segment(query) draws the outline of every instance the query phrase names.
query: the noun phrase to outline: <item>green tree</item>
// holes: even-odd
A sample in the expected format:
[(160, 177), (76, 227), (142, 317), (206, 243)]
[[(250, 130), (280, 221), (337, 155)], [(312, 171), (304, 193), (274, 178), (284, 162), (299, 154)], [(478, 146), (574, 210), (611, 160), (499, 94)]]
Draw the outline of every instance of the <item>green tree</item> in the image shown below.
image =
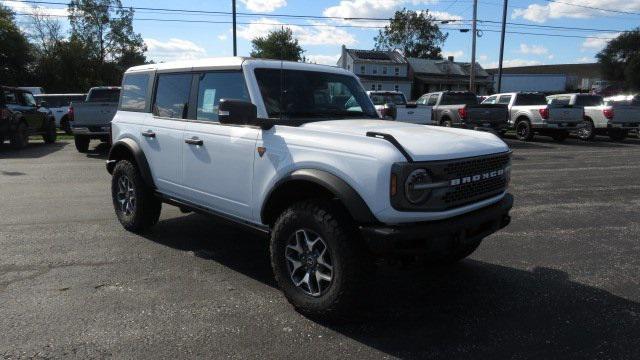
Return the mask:
[(640, 90), (640, 28), (636, 28), (635, 30), (622, 33), (616, 38), (610, 41), (604, 49), (599, 53), (596, 56), (601, 66), (605, 79), (613, 81), (619, 81), (624, 83), (627, 88), (634, 90)]
[(69, 4), (69, 19), (71, 27), (71, 40), (80, 44), (84, 47), (89, 55), (88, 59), (93, 63), (92, 67), (97, 77), (89, 82), (97, 84), (119, 83), (123, 72), (127, 67), (146, 63), (145, 53), (146, 49), (142, 36), (134, 31), (133, 26), (134, 9), (130, 8), (124, 8), (119, 0), (72, 0)]
[(14, 13), (9, 9), (0, 4), (0, 81), (4, 85), (25, 85), (28, 80), (28, 67), (31, 60), (30, 45), (26, 37), (20, 30), (15, 22)]
[(442, 59), (441, 48), (447, 38), (448, 35), (441, 32), (433, 17), (427, 11), (416, 11), (404, 9), (395, 12), (394, 17), (384, 29), (380, 30), (378, 36), (374, 37), (376, 50), (391, 50), (398, 49), (402, 51), (405, 56), (432, 59)]
[(251, 41), (252, 45), (251, 57), (260, 58), (285, 60), (294, 61), (302, 61), (304, 51), (299, 44), (297, 39), (294, 38), (292, 30), (289, 28), (283, 28), (283, 29), (271, 31), (265, 36), (256, 38)]

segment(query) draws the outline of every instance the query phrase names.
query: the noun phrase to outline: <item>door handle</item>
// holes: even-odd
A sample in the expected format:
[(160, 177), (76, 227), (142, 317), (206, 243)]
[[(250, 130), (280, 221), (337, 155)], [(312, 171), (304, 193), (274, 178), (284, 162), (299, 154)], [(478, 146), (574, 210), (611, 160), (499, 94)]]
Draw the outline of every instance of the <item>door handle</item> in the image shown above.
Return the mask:
[(144, 137), (151, 138), (155, 138), (156, 136), (155, 132), (151, 131), (152, 130), (148, 130), (140, 134)]
[(194, 138), (185, 139), (185, 143), (192, 145), (202, 146), (203, 144), (203, 140), (196, 138), (198, 137), (192, 137)]

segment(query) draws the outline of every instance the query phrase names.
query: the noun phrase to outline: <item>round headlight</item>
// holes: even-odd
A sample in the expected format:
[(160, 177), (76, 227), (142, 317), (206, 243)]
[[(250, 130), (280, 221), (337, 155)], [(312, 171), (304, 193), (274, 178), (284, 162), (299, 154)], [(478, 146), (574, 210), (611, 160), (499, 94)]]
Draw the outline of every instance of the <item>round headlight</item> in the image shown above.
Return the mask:
[(418, 204), (423, 202), (427, 199), (430, 194), (431, 190), (429, 189), (420, 189), (420, 184), (426, 184), (431, 183), (431, 179), (428, 173), (425, 169), (416, 169), (410, 173), (405, 182), (405, 194), (406, 198), (410, 203), (414, 204)]

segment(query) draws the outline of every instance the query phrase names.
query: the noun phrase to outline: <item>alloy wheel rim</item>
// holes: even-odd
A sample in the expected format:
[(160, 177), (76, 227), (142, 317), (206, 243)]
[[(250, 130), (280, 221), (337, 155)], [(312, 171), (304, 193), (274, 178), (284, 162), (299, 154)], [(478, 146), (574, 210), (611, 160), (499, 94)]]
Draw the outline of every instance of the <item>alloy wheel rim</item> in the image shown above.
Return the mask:
[(305, 229), (299, 229), (292, 234), (288, 241), (284, 254), (287, 265), (289, 275), (291, 280), (296, 287), (306, 294), (314, 297), (318, 297), (328, 290), (333, 280), (333, 265), (329, 249), (325, 241), (315, 232)]
[(526, 136), (526, 126), (523, 124), (519, 124), (517, 132), (519, 136), (523, 137)]
[(582, 128), (578, 132), (580, 137), (583, 138), (588, 138), (590, 135), (592, 131), (592, 126), (590, 122), (586, 122)]
[(118, 180), (118, 190), (116, 196), (121, 212), (128, 216), (135, 212), (136, 204), (136, 196), (135, 188), (132, 182), (126, 175), (121, 175)]

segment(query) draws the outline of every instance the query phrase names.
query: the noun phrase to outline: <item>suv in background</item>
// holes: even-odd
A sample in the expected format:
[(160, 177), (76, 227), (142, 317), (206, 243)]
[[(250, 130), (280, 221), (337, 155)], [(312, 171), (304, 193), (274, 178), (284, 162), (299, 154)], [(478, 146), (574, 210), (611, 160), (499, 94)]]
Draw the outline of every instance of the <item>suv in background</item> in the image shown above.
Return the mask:
[(501, 139), (490, 133), (381, 120), (355, 74), (337, 67), (236, 57), (144, 65), (131, 68), (124, 75), (120, 105), (112, 124), (112, 145), (106, 166), (112, 176), (111, 191), (115, 215), (126, 230), (142, 232), (158, 222), (163, 202), (212, 216), (270, 239), (271, 263), (276, 281), (288, 300), (302, 313), (325, 318), (343, 315), (366, 294), (366, 283), (374, 272), (373, 256), (421, 256), (437, 264), (453, 263), (470, 255), (486, 237), (509, 224), (513, 198), (507, 192), (510, 176), (510, 149)]
[(49, 109), (37, 105), (35, 98), (30, 92), (16, 88), (6, 87), (0, 87), (0, 145), (8, 138), (12, 147), (16, 149), (24, 148), (28, 143), (29, 136), (37, 135), (41, 135), (46, 143), (54, 143), (57, 137), (54, 117)]
[(69, 111), (69, 107), (72, 102), (76, 103), (84, 101), (86, 94), (42, 94), (34, 96), (39, 105), (46, 108), (50, 109), (55, 118), (56, 126), (57, 128), (63, 130), (66, 134), (72, 134), (71, 129)]

